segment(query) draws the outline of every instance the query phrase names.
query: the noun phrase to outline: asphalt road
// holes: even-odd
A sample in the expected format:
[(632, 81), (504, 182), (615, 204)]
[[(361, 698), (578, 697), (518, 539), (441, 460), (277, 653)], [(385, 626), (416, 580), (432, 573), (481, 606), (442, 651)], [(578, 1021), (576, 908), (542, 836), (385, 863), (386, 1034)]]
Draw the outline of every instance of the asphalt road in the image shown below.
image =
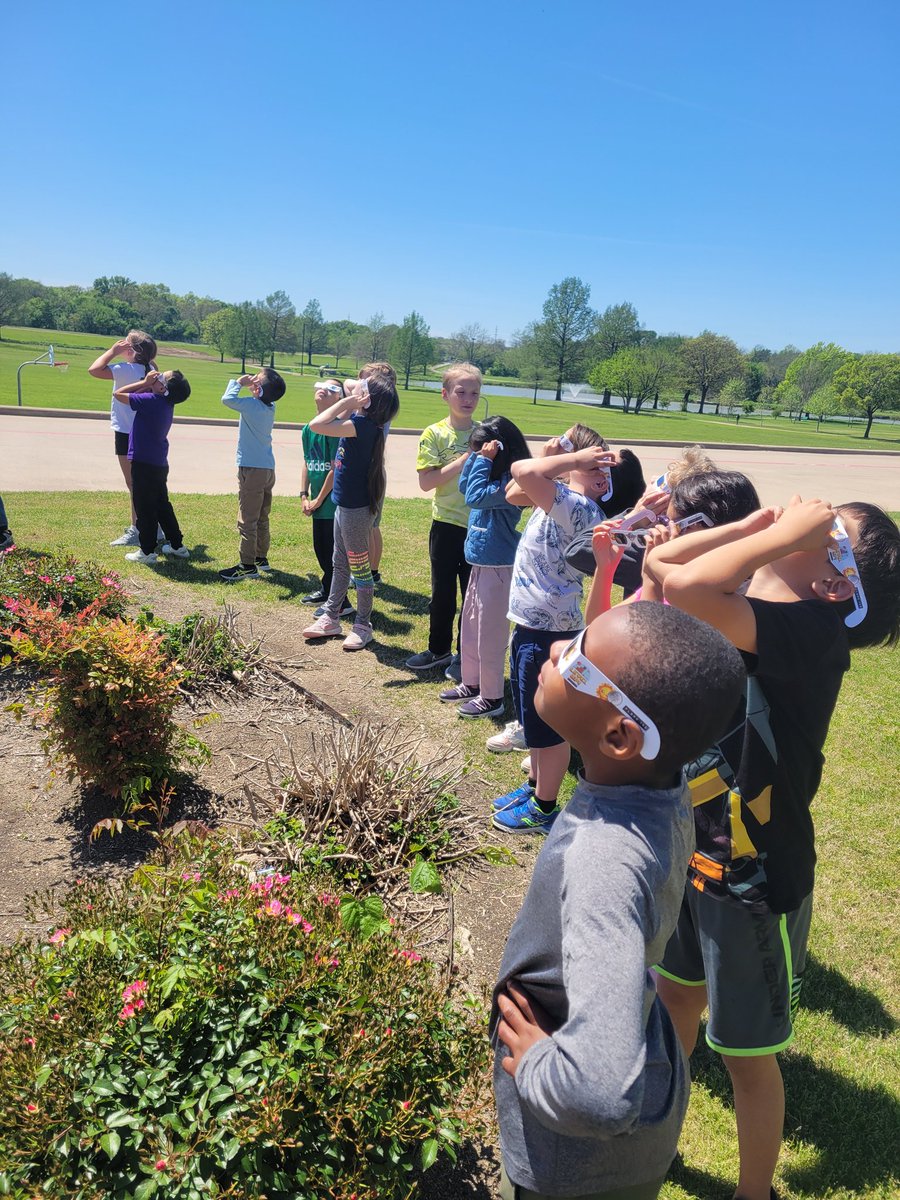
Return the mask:
[[(0, 412), (0, 494), (15, 491), (117, 490), (123, 486), (107, 418), (93, 419)], [(893, 511), (900, 511), (900, 456), (877, 453), (823, 453), (774, 448), (770, 449), (722, 449), (711, 454), (721, 467), (743, 471), (754, 481), (764, 504), (782, 503), (795, 492), (840, 503), (855, 499), (869, 500)], [(235, 462), (236, 426), (177, 422), (170, 437), (170, 491), (177, 493), (227, 494), (236, 492)], [(420, 497), (415, 469), (416, 436), (394, 430), (387, 441), (388, 496), (393, 497)], [(298, 494), (301, 458), (299, 429), (276, 429), (274, 439), (279, 493), (290, 495)], [(679, 452), (671, 447), (645, 444), (635, 447), (648, 480), (661, 473)], [(532, 449), (539, 453), (541, 442), (533, 442)]]

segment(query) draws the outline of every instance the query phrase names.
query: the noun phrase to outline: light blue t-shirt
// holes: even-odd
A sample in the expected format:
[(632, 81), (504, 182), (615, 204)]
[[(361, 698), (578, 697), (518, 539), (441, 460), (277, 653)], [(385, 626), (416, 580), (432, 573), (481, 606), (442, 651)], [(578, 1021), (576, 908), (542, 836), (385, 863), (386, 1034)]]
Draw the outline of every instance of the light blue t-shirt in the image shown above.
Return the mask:
[(272, 435), (276, 406), (267, 404), (251, 395), (239, 396), (240, 386), (237, 380), (230, 380), (222, 399), (223, 404), (240, 414), (238, 443), (236, 460), (239, 467), (275, 469), (275, 461), (272, 446)]

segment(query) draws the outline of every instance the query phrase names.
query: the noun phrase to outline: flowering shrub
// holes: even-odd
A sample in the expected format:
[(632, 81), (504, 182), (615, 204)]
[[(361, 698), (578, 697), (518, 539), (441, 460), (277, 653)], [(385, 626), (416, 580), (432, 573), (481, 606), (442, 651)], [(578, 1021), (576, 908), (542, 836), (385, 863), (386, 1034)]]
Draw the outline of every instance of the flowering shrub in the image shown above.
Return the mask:
[(86, 620), (96, 616), (117, 617), (124, 614), (126, 597), (117, 575), (92, 562), (81, 562), (71, 557), (64, 557), (13, 548), (0, 554), (0, 650), (10, 650), (10, 633), (20, 627), (20, 614), (29, 604), (77, 619), (77, 614), (86, 613)]
[(0, 952), (0, 1129), (0, 1194), (181, 1200), (209, 1195), (280, 1200), (297, 1197), (369, 1200), (410, 1195), (414, 1170), (430, 1166), (442, 1149), (452, 1154), (472, 1109), (473, 1089), (488, 1073), (479, 1004), (452, 1005), (439, 976), (396, 932), (373, 897), (360, 901), (328, 894), (311, 876), (270, 874), (250, 882), (222, 841), (180, 838), (161, 856), (121, 883), (84, 883), (72, 890), (43, 945), (21, 943)]
[(17, 613), (19, 628), (9, 635), (17, 657), (36, 664), (47, 681), (37, 718), (45, 730), (45, 747), (65, 764), (68, 775), (111, 796), (133, 798), (171, 778), (183, 761), (199, 761), (209, 756), (207, 747), (176, 725), (172, 717), (178, 698), (177, 678), (173, 667), (161, 654), (157, 637), (122, 620), (82, 622), (87, 609), (69, 619), (29, 601), (21, 601)]

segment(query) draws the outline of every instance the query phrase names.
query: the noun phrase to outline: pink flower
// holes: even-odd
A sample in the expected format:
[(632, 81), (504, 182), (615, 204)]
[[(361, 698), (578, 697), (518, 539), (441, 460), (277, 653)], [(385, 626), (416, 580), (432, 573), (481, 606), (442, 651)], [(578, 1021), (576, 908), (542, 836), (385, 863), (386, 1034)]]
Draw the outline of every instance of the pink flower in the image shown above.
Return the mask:
[(408, 1111), (410, 1107), (411, 1103), (408, 1099), (400, 1102), (400, 1106), (404, 1111)]
[(39, 578), (40, 581), (46, 584), (50, 584), (52, 581), (50, 576), (44, 575), (40, 575)]
[(30, 1102), (26, 1104), (26, 1110), (31, 1113), (37, 1112), (37, 1106), (33, 1103)]
[(282, 915), (283, 909), (282, 902), (275, 898), (271, 898), (265, 905), (264, 911), (267, 915), (278, 916)]
[(398, 956), (404, 958), (410, 963), (414, 963), (421, 962), (421, 956), (410, 950), (402, 950), (398, 952)]
[(61, 1016), (58, 1012), (54, 1012), (52, 1016), (53, 1021), (57, 1022), (61, 1020)]
[(393, 1031), (392, 1027), (388, 1026), (385, 1032), (386, 1036), (391, 1036), (393, 1035)]
[(167, 1165), (166, 1161), (163, 1159), (158, 1159), (155, 1164), (155, 1169), (158, 1171), (162, 1171), (166, 1169)]
[(23, 1044), (32, 1048), (36, 1047), (36, 1042), (34, 1037), (25, 1037), (23, 1040)]
[(7, 598), (4, 602), (4, 607), (11, 612), (16, 612), (20, 609), (20, 604), (18, 600), (11, 598)]
[(49, 944), (56, 945), (61, 944), (72, 931), (70, 928), (60, 928), (55, 931), (48, 940)]
[(67, 583), (74, 583), (76, 578), (72, 575), (63, 575), (63, 581)]
[(101, 579), (102, 584), (106, 586), (116, 586), (116, 581), (113, 577), (107, 576), (103, 576)]
[(134, 1005), (126, 1003), (119, 1012), (118, 1017), (119, 1022), (123, 1022), (133, 1017), (136, 1011)]
[[(122, 993), (122, 997), (125, 1002), (131, 1001), (133, 997), (139, 996), (147, 991), (148, 986), (146, 980), (137, 980), (132, 983), (125, 986)], [(143, 1000), (136, 1006), (143, 1007)]]

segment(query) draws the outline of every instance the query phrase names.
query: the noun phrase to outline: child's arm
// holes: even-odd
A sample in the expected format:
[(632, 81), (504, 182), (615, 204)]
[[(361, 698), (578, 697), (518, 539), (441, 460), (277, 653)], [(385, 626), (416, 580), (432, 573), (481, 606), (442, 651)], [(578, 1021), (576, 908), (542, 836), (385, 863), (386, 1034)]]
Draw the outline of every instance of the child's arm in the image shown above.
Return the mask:
[[(502, 480), (490, 480), (495, 454), (484, 455), (485, 446), (478, 453), (472, 455), (463, 470), (460, 481), (460, 489), (469, 508), (483, 509), (506, 506), (508, 503), (505, 492), (505, 488)], [(486, 443), (486, 446), (495, 446), (497, 443)]]
[[(573, 470), (588, 472), (598, 472), (601, 468), (606, 469), (615, 459), (615, 453), (592, 447), (572, 453), (554, 454), (538, 459), (521, 459), (512, 464), (511, 471), (514, 481), (532, 504), (548, 513), (554, 504), (556, 496), (555, 478)], [(514, 502), (508, 494), (507, 498)]]
[(615, 543), (610, 535), (610, 528), (608, 524), (601, 524), (594, 529), (592, 537), (592, 547), (596, 564), (596, 570), (592, 578), (584, 613), (585, 625), (589, 625), (596, 617), (608, 611), (611, 607), (611, 590), (616, 569), (624, 554), (624, 547)]
[(437, 466), (417, 469), (420, 490), (424, 492), (434, 490), (438, 487), (451, 481), (459, 475), (471, 452), (467, 451), (443, 466)]
[(248, 398), (240, 398), (239, 393), (242, 385), (240, 379), (233, 379), (228, 382), (222, 398), (222, 404), (238, 412), (244, 405), (244, 401)]
[(716, 546), (699, 555), (687, 544), (719, 529), (678, 538), (654, 550), (652, 557), (675, 553), (680, 542), (685, 542), (684, 562), (670, 564), (663, 581), (664, 596), (669, 602), (714, 626), (742, 650), (752, 653), (757, 651), (757, 625), (752, 605), (736, 589), (758, 569), (795, 552), (827, 549), (834, 516), (831, 506), (820, 500), (801, 501), (796, 495), (779, 518), (766, 527), (753, 529), (752, 522), (757, 513), (736, 525), (746, 526), (744, 536)]
[(320, 508), (332, 491), (334, 479), (334, 467), (327, 474), (315, 500), (309, 503), (309, 511), (310, 513)]
[(93, 377), (101, 379), (112, 380), (114, 376), (109, 364), (116, 358), (123, 354), (129, 345), (127, 339), (121, 339), (97, 358), (88, 369), (88, 373)]
[(637, 878), (644, 865), (611, 861), (604, 869), (605, 880), (600, 890), (589, 861), (576, 853), (562, 901), (562, 963), (568, 1013), (565, 1023), (547, 1036), (546, 1017), (530, 1003), (527, 1009), (516, 998), (523, 993), (513, 979), (497, 1000), (502, 1017), (496, 1033), (511, 1054), (500, 1063), (515, 1079), (518, 1095), (537, 1120), (548, 1129), (571, 1136), (603, 1138), (633, 1131), (639, 1125), (643, 1106), (647, 1048), (644, 1015), (646, 984), (644, 927), (651, 918), (644, 911), (647, 901)]
[(314, 432), (320, 433), (330, 437), (356, 437), (356, 427), (348, 417), (359, 408), (358, 399), (351, 395), (342, 397), (328, 408), (317, 414), (309, 423), (309, 428)]

